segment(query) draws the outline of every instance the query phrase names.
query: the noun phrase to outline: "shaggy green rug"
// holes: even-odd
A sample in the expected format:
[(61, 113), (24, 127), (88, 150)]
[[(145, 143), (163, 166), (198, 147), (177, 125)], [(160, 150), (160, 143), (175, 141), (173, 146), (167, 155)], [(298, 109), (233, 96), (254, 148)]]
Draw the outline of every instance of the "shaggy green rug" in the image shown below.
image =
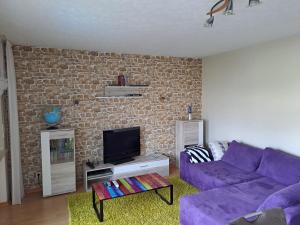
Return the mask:
[[(68, 202), (70, 219), (70, 225), (96, 225), (100, 224), (107, 225), (151, 225), (155, 224), (160, 225), (168, 225), (179, 224), (179, 196), (191, 194), (197, 192), (195, 188), (176, 177), (171, 177), (167, 179), (173, 184), (174, 190), (174, 201), (173, 205), (168, 205), (157, 196), (154, 191), (136, 194), (120, 198), (104, 201), (104, 222), (99, 222), (92, 206), (92, 193), (82, 193), (69, 195), (67, 198)], [(169, 189), (165, 188), (158, 191), (168, 198), (169, 196)]]

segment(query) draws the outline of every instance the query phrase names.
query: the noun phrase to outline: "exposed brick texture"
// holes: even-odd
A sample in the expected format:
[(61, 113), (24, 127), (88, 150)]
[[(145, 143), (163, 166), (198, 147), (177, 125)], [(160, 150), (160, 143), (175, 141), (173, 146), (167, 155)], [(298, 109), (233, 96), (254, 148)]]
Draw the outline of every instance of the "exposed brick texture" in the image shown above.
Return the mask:
[[(25, 189), (37, 187), (37, 180), (34, 175), (41, 172), (40, 131), (46, 127), (41, 118), (43, 107), (48, 104), (57, 104), (62, 106), (63, 116), (60, 126), (75, 128), (76, 138), (76, 164), (77, 180), (82, 179), (82, 161), (91, 158), (102, 158), (102, 130), (109, 129), (136, 126), (141, 126), (141, 136), (142, 154), (155, 151), (159, 151), (167, 154), (174, 158), (175, 152), (175, 120), (187, 118), (187, 104), (192, 104), (195, 118), (201, 118), (201, 78), (202, 64), (201, 59), (179, 58), (107, 53), (73, 50), (45, 48), (36, 48), (25, 46), (13, 46), (17, 79), (17, 89), (20, 126), (22, 163)], [(149, 83), (149, 87), (142, 90), (144, 98), (138, 99), (105, 99), (99, 100), (94, 97), (104, 95), (104, 87), (115, 83), (119, 74), (123, 74), (129, 76), (129, 82), (138, 84)], [(79, 105), (74, 104), (74, 100), (79, 100)]]

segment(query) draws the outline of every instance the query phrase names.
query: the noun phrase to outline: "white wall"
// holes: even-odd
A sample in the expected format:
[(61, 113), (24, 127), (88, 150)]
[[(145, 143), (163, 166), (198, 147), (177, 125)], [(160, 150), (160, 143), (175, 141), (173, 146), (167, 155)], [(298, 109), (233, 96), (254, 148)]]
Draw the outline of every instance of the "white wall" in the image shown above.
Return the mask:
[(206, 141), (221, 140), (231, 140), (236, 139), (260, 147), (275, 147), (295, 154), (300, 156), (300, 35), (287, 39), (273, 42), (210, 57), (204, 58), (203, 63), (203, 117), (206, 122)]
[[(8, 186), (7, 163), (7, 158), (6, 160), (7, 155), (6, 150), (5, 141), (4, 130), (5, 132), (4, 124), (3, 108), (2, 99), (3, 97), (1, 91), (2, 93), (1, 87), (0, 89), (0, 203), (9, 201), (8, 200)], [(1, 81), (1, 74), (0, 76), (0, 83)], [(1, 44), (1, 39), (0, 42)]]
[(7, 202), (8, 200), (8, 191), (7, 174), (7, 168), (6, 157), (4, 157), (0, 159), (0, 203)]

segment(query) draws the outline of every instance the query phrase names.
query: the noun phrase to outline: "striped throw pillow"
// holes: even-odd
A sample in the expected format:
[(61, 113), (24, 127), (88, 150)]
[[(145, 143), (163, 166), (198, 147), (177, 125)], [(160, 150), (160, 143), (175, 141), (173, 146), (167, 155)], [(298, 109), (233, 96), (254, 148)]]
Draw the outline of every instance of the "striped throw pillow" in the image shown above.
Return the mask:
[(189, 159), (191, 163), (197, 163), (208, 162), (212, 161), (212, 158), (209, 151), (203, 147), (198, 145), (195, 145), (191, 146), (186, 146), (185, 148), (185, 152), (189, 155)]

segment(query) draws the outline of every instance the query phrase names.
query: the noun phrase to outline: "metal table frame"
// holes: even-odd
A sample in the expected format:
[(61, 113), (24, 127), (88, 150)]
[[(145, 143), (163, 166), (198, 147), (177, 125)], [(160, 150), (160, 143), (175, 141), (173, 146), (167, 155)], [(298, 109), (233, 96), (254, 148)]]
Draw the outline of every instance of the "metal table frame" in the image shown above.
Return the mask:
[[(93, 186), (92, 189), (92, 199), (93, 207), (96, 213), (97, 217), (100, 222), (103, 222), (104, 220), (104, 210), (103, 203), (105, 200), (109, 200), (122, 197), (128, 196), (130, 195), (142, 193), (154, 190), (157, 195), (165, 202), (169, 205), (172, 205), (173, 203), (173, 186), (171, 183), (170, 185), (162, 187), (150, 189), (150, 190), (127, 194), (125, 195), (112, 198), (101, 200), (97, 199), (99, 200), (99, 207), (97, 207), (96, 194), (96, 193)], [(158, 192), (159, 189), (163, 189), (164, 188), (169, 188), (169, 200), (168, 200), (162, 195)]]

